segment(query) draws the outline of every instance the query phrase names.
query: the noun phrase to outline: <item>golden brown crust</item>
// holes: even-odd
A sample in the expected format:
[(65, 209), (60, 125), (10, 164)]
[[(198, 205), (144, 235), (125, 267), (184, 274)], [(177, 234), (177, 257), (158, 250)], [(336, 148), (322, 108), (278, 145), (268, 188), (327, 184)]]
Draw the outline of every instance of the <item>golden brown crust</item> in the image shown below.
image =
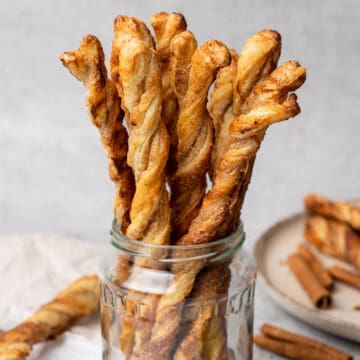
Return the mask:
[(154, 48), (155, 44), (153, 39), (149, 30), (146, 26), (142, 21), (135, 17), (130, 17), (123, 15), (118, 15), (114, 20), (114, 39), (112, 43), (112, 50), (110, 60), (110, 70), (111, 78), (117, 89), (120, 97), (122, 97), (122, 91), (119, 72), (119, 56), (121, 48), (129, 41), (133, 38), (137, 38), (140, 36), (147, 46)]
[(160, 68), (162, 67), (162, 64), (167, 64), (169, 59), (170, 53), (170, 44), (173, 37), (182, 32), (186, 30), (187, 25), (184, 16), (180, 13), (173, 13), (161, 12), (154, 15), (150, 18), (150, 23), (154, 29), (156, 44), (156, 48), (159, 54)]
[(215, 137), (216, 139), (212, 153), (210, 172), (210, 175), (213, 174), (220, 159), (227, 149), (229, 141), (229, 126), (233, 118), (232, 106), (234, 90), (234, 84), (236, 77), (238, 55), (234, 49), (230, 49), (231, 57), (231, 61), (230, 65), (219, 70), (213, 89), (210, 94), (209, 107), (209, 113), (212, 119), (215, 131)]
[(249, 38), (246, 43), (239, 56), (237, 67), (237, 76), (234, 88), (234, 93), (233, 112), (234, 116), (239, 116), (242, 112), (242, 106), (252, 91), (254, 87), (260, 79), (264, 79), (275, 69), (281, 50), (281, 37), (278, 32), (271, 30), (262, 30)]
[(360, 230), (360, 208), (356, 207), (348, 202), (336, 201), (332, 201), (324, 197), (317, 194), (308, 194), (304, 199), (304, 204), (306, 209), (318, 214), (332, 218), (335, 220), (342, 221), (347, 223), (356, 230)]
[(352, 229), (347, 224), (325, 218), (321, 216), (315, 215), (308, 218), (305, 227), (305, 232), (304, 230), (305, 237), (308, 241), (321, 251), (331, 256), (336, 257), (349, 263), (358, 268), (360, 268), (360, 235)]
[(98, 278), (95, 274), (90, 276), (85, 276), (75, 281), (57, 295), (55, 299), (39, 308), (36, 312), (22, 323), (11, 330), (3, 334), (0, 340), (0, 358), (3, 360), (21, 360), (26, 358), (29, 354), (34, 344), (57, 337), (64, 332), (80, 319), (84, 316), (93, 314), (97, 312), (99, 304), (99, 287)]
[[(183, 32), (175, 36), (172, 40), (170, 44), (169, 73), (169, 79), (171, 87), (177, 99), (177, 104), (183, 101), (188, 85), (188, 81), (191, 65), (191, 58), (197, 47), (197, 43), (193, 34), (189, 31), (183, 31)], [(177, 167), (176, 162), (176, 154), (178, 142), (176, 127), (177, 129), (178, 112), (177, 110), (177, 115), (173, 120), (168, 128), (171, 143), (170, 148), (170, 152), (168, 162), (168, 171), (169, 175), (174, 173)]]
[(169, 70), (170, 54), (170, 45), (175, 36), (186, 30), (186, 21), (182, 14), (176, 13), (169, 14), (165, 12), (161, 12), (151, 17), (150, 22), (154, 30), (156, 42), (156, 49), (159, 55), (161, 77), (162, 81), (162, 118), (170, 135), (171, 143), (169, 159), (169, 166), (175, 156), (176, 146), (176, 122), (177, 120), (179, 107), (177, 98), (171, 85)]
[(211, 40), (199, 47), (192, 56), (188, 87), (185, 95), (180, 104), (180, 109), (177, 127), (178, 144), (176, 157), (177, 161), (177, 170), (171, 177), (171, 186), (172, 192), (171, 197), (172, 219), (172, 238), (177, 239), (186, 232), (193, 218), (197, 215), (206, 187), (206, 173), (208, 169), (213, 143), (213, 127), (206, 106), (208, 90), (215, 78), (217, 72), (220, 68), (228, 65), (230, 61), (230, 55), (225, 45), (215, 40)]
[(170, 64), (169, 62), (170, 79), (172, 87), (177, 97), (179, 102), (182, 102), (185, 96), (188, 86), (189, 77), (191, 66), (191, 59), (194, 53), (197, 48), (197, 42), (193, 33), (189, 31), (184, 31), (173, 38), (170, 44)]
[[(254, 123), (255, 132), (247, 126), (243, 129), (235, 118), (231, 134), (233, 140), (229, 149), (222, 158), (217, 169), (214, 185), (204, 198), (198, 215), (192, 222), (188, 232), (176, 244), (183, 245), (200, 244), (212, 241), (217, 239), (222, 225), (229, 218), (229, 205), (233, 200), (233, 196), (244, 176), (244, 163), (254, 156), (259, 147), (258, 131), (259, 129), (256, 118), (250, 116)], [(153, 359), (156, 354), (166, 357), (171, 348), (181, 316), (183, 301), (189, 294), (193, 286), (196, 275), (204, 264), (200, 261), (188, 268), (179, 270), (173, 269), (176, 275), (169, 288), (168, 293), (163, 296), (158, 305), (155, 324), (152, 333), (151, 340), (145, 348), (144, 359)], [(292, 104), (289, 108), (288, 92), (295, 90), (305, 81), (305, 70), (296, 62), (289, 62), (285, 63), (272, 73), (270, 77), (257, 85), (249, 99), (256, 108), (271, 109), (267, 116), (262, 117), (261, 124), (266, 127), (273, 123), (284, 120), (297, 114), (299, 109)], [(276, 114), (272, 109), (282, 110)], [(289, 111), (283, 111), (280, 105)], [(261, 88), (265, 92), (260, 92)], [(235, 132), (239, 129), (240, 133)]]
[(86, 103), (89, 116), (95, 126), (99, 129), (101, 140), (109, 161), (109, 173), (116, 186), (116, 192), (114, 204), (114, 214), (121, 226), (121, 230), (125, 232), (130, 221), (129, 216), (131, 203), (135, 187), (132, 171), (127, 164), (128, 138), (126, 130), (122, 124), (123, 114), (120, 107), (120, 99), (111, 80), (108, 79), (104, 61), (104, 53), (100, 42), (94, 35), (86, 35), (81, 42), (79, 50), (69, 51), (62, 54), (60, 58), (63, 63), (76, 78), (84, 83), (86, 91)]

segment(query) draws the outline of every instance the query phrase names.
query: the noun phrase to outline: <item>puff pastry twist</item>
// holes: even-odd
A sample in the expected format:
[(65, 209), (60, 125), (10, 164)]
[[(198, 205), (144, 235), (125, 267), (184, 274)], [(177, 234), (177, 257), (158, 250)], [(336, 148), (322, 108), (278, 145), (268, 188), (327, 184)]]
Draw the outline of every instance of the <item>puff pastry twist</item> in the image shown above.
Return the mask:
[(169, 14), (165, 12), (161, 12), (151, 17), (150, 22), (154, 30), (156, 45), (156, 49), (159, 55), (161, 79), (162, 81), (162, 118), (169, 133), (171, 141), (170, 151), (168, 165), (172, 167), (172, 162), (175, 156), (177, 140), (176, 133), (176, 123), (178, 115), (179, 107), (177, 98), (171, 85), (169, 68), (170, 56), (170, 44), (175, 36), (185, 31), (187, 26), (184, 16), (179, 13), (173, 13)]
[(121, 230), (125, 233), (130, 221), (129, 214), (135, 187), (133, 175), (131, 168), (127, 165), (128, 135), (122, 123), (123, 115), (120, 106), (120, 101), (116, 89), (111, 80), (107, 78), (107, 73), (104, 62), (104, 53), (100, 42), (94, 35), (87, 35), (82, 39), (79, 50), (70, 51), (63, 53), (60, 58), (64, 65), (71, 73), (75, 77), (84, 84), (86, 91), (86, 103), (89, 117), (100, 133), (101, 140), (109, 161), (109, 171), (110, 177), (116, 185), (116, 192), (114, 204), (114, 214), (121, 226)]
[(307, 209), (315, 213), (332, 218), (339, 221), (345, 222), (349, 225), (356, 230), (360, 230), (360, 208), (353, 205), (349, 203), (340, 201), (332, 201), (324, 197), (317, 194), (308, 194), (304, 200), (304, 204)]
[(305, 227), (305, 238), (313, 245), (321, 251), (327, 254), (338, 258), (349, 263), (354, 266), (360, 269), (360, 235), (349, 226), (348, 224), (333, 220), (317, 215), (313, 215), (307, 219)]
[(20, 360), (25, 359), (30, 353), (33, 345), (46, 340), (55, 338), (64, 332), (82, 317), (96, 313), (99, 305), (99, 287), (98, 278), (95, 274), (90, 276), (85, 276), (73, 282), (58, 294), (55, 299), (39, 308), (36, 312), (23, 322), (11, 330), (0, 335), (0, 360)]
[[(149, 32), (144, 30), (145, 26), (140, 20), (123, 16), (119, 16), (115, 22), (115, 39), (113, 43), (113, 54), (118, 54), (118, 75), (114, 72), (116, 63), (112, 57), (113, 76), (118, 82), (118, 88), (122, 95), (122, 107), (125, 111), (127, 124), (130, 130), (128, 158), (128, 163), (133, 170), (136, 184), (136, 189), (131, 206), (130, 221), (126, 235), (132, 238), (149, 243), (163, 245), (169, 243), (170, 233), (170, 212), (168, 195), (165, 182), (166, 178), (165, 170), (169, 151), (169, 137), (161, 116), (161, 78), (158, 58), (153, 42), (148, 40)], [(132, 316), (124, 316), (122, 321), (120, 342), (124, 352), (135, 357), (138, 349), (150, 334), (151, 326), (151, 321), (138, 321)], [(129, 296), (136, 304), (138, 297), (150, 310), (150, 314), (154, 313), (158, 300), (158, 296), (145, 295), (133, 291)], [(147, 266), (146, 259), (137, 265)], [(129, 38), (129, 27), (132, 32)]]
[(206, 188), (206, 175), (209, 165), (213, 142), (213, 127), (206, 107), (208, 91), (215, 78), (217, 72), (220, 68), (228, 65), (230, 61), (230, 54), (225, 45), (215, 40), (211, 40), (196, 49), (192, 57), (187, 90), (180, 102), (180, 109), (177, 124), (177, 130), (178, 144), (176, 157), (177, 161), (177, 170), (170, 178), (172, 192), (171, 197), (173, 239), (177, 239), (186, 232), (192, 220), (198, 213)]

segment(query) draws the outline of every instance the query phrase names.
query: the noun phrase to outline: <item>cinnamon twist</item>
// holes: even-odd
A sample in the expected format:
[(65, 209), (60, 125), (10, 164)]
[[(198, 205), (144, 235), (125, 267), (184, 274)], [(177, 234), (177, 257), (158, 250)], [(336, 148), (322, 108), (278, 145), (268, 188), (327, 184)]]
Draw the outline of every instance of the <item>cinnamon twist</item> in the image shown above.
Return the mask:
[[(203, 352), (206, 352), (205, 345), (206, 338), (208, 327), (214, 314), (219, 295), (223, 287), (224, 283), (228, 283), (229, 277), (229, 271), (224, 263), (220, 265), (203, 269), (197, 276), (195, 285), (191, 295), (191, 304), (188, 305), (189, 308), (195, 307), (198, 311), (198, 316), (191, 324), (190, 329), (182, 340), (174, 355), (174, 360), (182, 360), (199, 358)], [(220, 346), (221, 350), (223, 344), (220, 344), (215, 340), (220, 339), (215, 336), (211, 341), (212, 349), (207, 352), (214, 352)]]
[[(184, 31), (177, 35), (171, 40), (170, 47), (169, 70), (169, 81), (177, 100), (178, 108), (180, 102), (182, 102), (188, 86), (188, 82), (191, 65), (191, 58), (197, 47), (197, 43), (193, 34), (189, 31)], [(178, 110), (176, 116), (168, 127), (171, 143), (168, 164), (168, 173), (171, 174), (175, 173), (177, 167), (176, 162), (176, 153), (178, 141), (176, 127), (177, 129), (178, 114)]]
[(178, 114), (178, 101), (170, 82), (169, 71), (170, 45), (173, 38), (178, 34), (186, 30), (186, 22), (184, 16), (178, 13), (173, 13), (169, 14), (165, 12), (161, 12), (152, 16), (150, 19), (150, 23), (154, 29), (156, 44), (156, 49), (159, 55), (160, 69), (162, 85), (162, 118), (172, 139), (172, 132), (176, 130), (176, 121)]
[(216, 139), (212, 153), (210, 172), (210, 177), (214, 173), (217, 165), (223, 154), (226, 152), (229, 141), (229, 126), (233, 118), (232, 106), (234, 94), (234, 83), (236, 79), (237, 63), (238, 56), (235, 50), (231, 49), (230, 51), (231, 55), (231, 61), (230, 65), (219, 70), (216, 79), (214, 87), (210, 94), (209, 107), (209, 112), (211, 116), (215, 131)]
[[(281, 51), (281, 37), (278, 32), (271, 30), (261, 30), (246, 41), (245, 45), (240, 54), (237, 65), (237, 77), (234, 86), (234, 92), (233, 113), (234, 117), (247, 112), (250, 107), (244, 109), (243, 107), (246, 100), (249, 96), (258, 82), (267, 78), (276, 67)], [(225, 227), (236, 226), (240, 217), (240, 213), (248, 186), (250, 182), (255, 160), (255, 156), (245, 163), (243, 170), (245, 174), (235, 197), (236, 201), (233, 202), (232, 215)], [(265, 135), (265, 129), (263, 133), (258, 135), (260, 142)], [(228, 127), (228, 143), (230, 145), (230, 132)]]
[(349, 203), (340, 201), (332, 201), (321, 196), (317, 194), (309, 194), (305, 197), (304, 202), (305, 208), (315, 213), (332, 218), (336, 220), (345, 222), (349, 225), (356, 230), (360, 230), (360, 208), (353, 205)]
[(5, 333), (0, 336), (0, 360), (20, 360), (25, 359), (30, 353), (33, 345), (46, 340), (55, 338), (64, 332), (84, 316), (93, 314), (97, 312), (99, 304), (99, 289), (98, 278), (95, 274), (90, 276), (85, 276), (75, 281), (57, 295), (55, 299), (39, 308), (36, 312), (23, 322), (11, 330)]
[[(164, 245), (169, 243), (170, 227), (170, 213), (168, 195), (165, 185), (165, 169), (168, 157), (169, 147), (169, 137), (161, 116), (161, 81), (158, 57), (152, 45), (147, 40), (147, 33), (142, 31), (134, 31), (132, 38), (123, 44), (119, 51), (119, 65), (118, 69), (120, 86), (122, 93), (122, 106), (126, 114), (127, 123), (130, 130), (128, 159), (128, 163), (135, 173), (136, 190), (132, 202), (130, 216), (131, 222), (127, 230), (127, 236), (135, 239), (154, 244)], [(146, 327), (141, 320), (137, 321), (133, 316), (123, 316), (121, 332), (121, 340), (122, 347), (129, 356), (133, 351), (135, 357), (137, 349), (150, 336), (151, 326), (151, 319), (146, 318)], [(145, 295), (132, 291), (128, 298), (141, 299), (151, 309), (150, 314), (154, 313), (159, 297), (151, 294)], [(123, 15), (117, 23), (117, 36), (123, 37), (122, 32), (127, 33), (129, 20)], [(146, 266), (147, 259), (137, 265)]]
[(117, 89), (120, 97), (123, 97), (120, 78), (119, 69), (119, 57), (121, 48), (129, 41), (134, 38), (141, 38), (150, 48), (154, 48), (155, 45), (154, 40), (149, 30), (146, 26), (142, 21), (135, 17), (130, 17), (123, 15), (118, 15), (114, 20), (114, 39), (112, 43), (112, 48), (110, 60), (110, 70), (111, 78)]
[(193, 33), (189, 31), (184, 31), (173, 38), (170, 44), (169, 74), (169, 75), (172, 88), (178, 99), (179, 103), (184, 101), (184, 98), (187, 91), (191, 66), (191, 60), (194, 53), (197, 48), (197, 42)]
[[(229, 216), (230, 207), (235, 191), (245, 175), (244, 164), (254, 157), (260, 145), (261, 136), (265, 128), (274, 123), (285, 120), (298, 114), (300, 109), (296, 102), (296, 96), (288, 94), (300, 87), (305, 80), (305, 70), (296, 61), (288, 61), (273, 72), (268, 79), (264, 80), (257, 85), (249, 97), (244, 107), (248, 112), (234, 119), (230, 127), (231, 145), (220, 161), (215, 176), (215, 181), (212, 188), (206, 195), (203, 201), (198, 215), (191, 224), (188, 232), (178, 241), (178, 245), (186, 245), (207, 243), (218, 238), (219, 229)], [(203, 266), (203, 262), (199, 261), (187, 267), (179, 269), (174, 267), (175, 277), (169, 288), (168, 293), (162, 296), (157, 309), (156, 318), (150, 341), (144, 349), (144, 359), (168, 358), (180, 322), (183, 301), (191, 291), (197, 274)]]
[(305, 237), (309, 242), (321, 251), (327, 254), (338, 258), (349, 263), (354, 266), (360, 269), (360, 235), (347, 224), (325, 218), (321, 216), (315, 215), (308, 218), (305, 227), (305, 232), (304, 230)]
[(197, 214), (206, 189), (206, 173), (208, 169), (213, 143), (213, 129), (209, 115), (206, 108), (207, 97), (208, 91), (219, 69), (230, 64), (230, 55), (225, 45), (215, 40), (211, 40), (199, 47), (192, 56), (188, 87), (185, 95), (180, 104), (180, 110), (177, 125), (178, 146), (177, 151), (177, 170), (171, 177), (171, 185), (172, 193), (171, 198), (173, 238), (177, 239), (186, 232), (192, 220)]
[[(281, 44), (281, 40), (280, 36), (277, 32), (269, 30), (263, 30), (249, 38), (241, 52), (239, 58), (234, 53), (232, 62), (229, 67), (223, 69), (219, 72), (212, 95), (210, 108), (214, 124), (216, 129), (217, 139), (212, 155), (212, 161), (210, 175), (214, 181), (216, 169), (220, 160), (228, 149), (230, 142), (230, 136), (229, 127), (234, 118), (234, 113), (239, 116), (243, 103), (258, 82), (266, 78), (276, 66), (280, 54)], [(217, 237), (220, 238), (230, 235), (237, 227), (240, 216), (240, 212), (248, 185), (250, 180), (255, 158), (244, 164), (244, 176), (241, 183), (234, 192), (233, 199), (229, 205), (229, 214), (228, 219), (219, 227)], [(205, 348), (208, 349), (207, 353), (227, 354), (224, 326), (219, 319), (214, 319), (210, 328), (213, 332), (211, 339), (211, 344), (205, 343)], [(211, 358), (218, 359), (220, 355), (213, 355)], [(220, 330), (214, 333), (214, 329)]]
[(130, 221), (129, 214), (135, 186), (131, 168), (127, 165), (128, 137), (126, 130), (123, 126), (122, 122), (123, 114), (120, 107), (120, 99), (114, 86), (111, 80), (107, 78), (107, 73), (104, 62), (104, 53), (100, 42), (94, 35), (87, 35), (82, 39), (79, 50), (70, 51), (63, 53), (60, 58), (64, 66), (79, 80), (84, 83), (86, 91), (86, 103), (89, 116), (94, 125), (98, 128), (103, 146), (106, 152), (109, 162), (109, 171), (110, 177), (116, 185), (116, 192), (114, 204), (114, 214), (118, 222), (121, 226), (121, 230), (125, 233)]

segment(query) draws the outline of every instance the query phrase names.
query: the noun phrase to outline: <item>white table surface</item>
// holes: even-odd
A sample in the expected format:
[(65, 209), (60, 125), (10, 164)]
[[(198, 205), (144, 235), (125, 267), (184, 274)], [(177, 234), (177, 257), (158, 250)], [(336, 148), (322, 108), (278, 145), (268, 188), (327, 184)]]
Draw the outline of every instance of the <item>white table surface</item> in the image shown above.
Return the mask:
[[(200, 43), (214, 37), (224, 41), (230, 46), (240, 49), (247, 37), (262, 28), (274, 28), (281, 32), (283, 39), (283, 54), (280, 60), (297, 59), (308, 69), (308, 80), (299, 93), (299, 101), (303, 113), (296, 119), (270, 129), (257, 158), (253, 179), (245, 203), (243, 218), (248, 235), (246, 246), (251, 249), (258, 235), (275, 221), (300, 209), (303, 195), (310, 191), (320, 192), (335, 198), (359, 198), (360, 153), (358, 149), (360, 132), (358, 83), (360, 72), (360, 6), (358, 0), (329, 0), (289, 2), (284, 0), (243, 0), (198, 0), (194, 2), (178, 0), (109, 0), (105, 1), (87, 0), (49, 0), (45, 2), (26, 0), (1, 0), (0, 5), (0, 226), (1, 234), (47, 232), (75, 236), (87, 241), (105, 245), (107, 241), (112, 209), (112, 186), (107, 176), (107, 165), (96, 131), (90, 124), (85, 112), (83, 87), (62, 67), (58, 59), (60, 53), (77, 47), (82, 36), (90, 32), (99, 36), (108, 56), (112, 37), (112, 20), (118, 12), (146, 18), (159, 10), (180, 11), (186, 15), (190, 29), (196, 33)], [(360, 346), (320, 332), (290, 317), (271, 302), (259, 287), (256, 294), (256, 328), (265, 321), (327, 341), (360, 355)], [(269, 359), (271, 355), (255, 350), (255, 359)]]

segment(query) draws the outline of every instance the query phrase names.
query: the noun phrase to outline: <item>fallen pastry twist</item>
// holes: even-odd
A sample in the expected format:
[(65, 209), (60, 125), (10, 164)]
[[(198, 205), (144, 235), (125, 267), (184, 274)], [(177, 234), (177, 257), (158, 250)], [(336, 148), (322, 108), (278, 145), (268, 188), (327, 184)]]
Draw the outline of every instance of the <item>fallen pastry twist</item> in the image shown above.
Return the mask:
[(337, 201), (333, 201), (326, 199), (326, 198), (316, 194), (309, 194), (305, 197), (304, 202), (305, 208), (318, 214), (325, 216), (330, 217), (336, 220), (345, 222), (349, 225), (356, 230), (360, 230), (360, 208), (346, 202)]
[(107, 73), (104, 62), (104, 53), (100, 42), (94, 35), (86, 35), (81, 42), (79, 50), (69, 51), (62, 54), (60, 58), (63, 63), (76, 78), (84, 83), (86, 91), (86, 103), (89, 116), (94, 125), (99, 129), (101, 140), (109, 161), (109, 171), (111, 179), (116, 183), (116, 192), (114, 204), (114, 214), (116, 218), (121, 226), (121, 230), (125, 233), (130, 221), (129, 214), (135, 186), (131, 168), (127, 165), (128, 137), (126, 130), (122, 124), (123, 114), (120, 107), (120, 101), (116, 89), (111, 80), (107, 78)]
[(306, 222), (304, 234), (306, 239), (317, 248), (321, 251), (331, 256), (333, 256), (345, 261), (360, 269), (360, 235), (356, 232), (347, 224), (325, 218), (321, 216), (315, 215), (308, 218)]
[(177, 163), (177, 171), (170, 177), (171, 189), (172, 227), (173, 231), (172, 238), (177, 239), (186, 232), (192, 220), (198, 213), (206, 188), (206, 175), (209, 165), (213, 143), (213, 127), (206, 107), (208, 91), (215, 78), (217, 72), (220, 68), (228, 65), (230, 61), (230, 54), (225, 45), (215, 40), (210, 40), (198, 48), (194, 53), (192, 57), (187, 90), (183, 98), (179, 103), (180, 107), (179, 116), (177, 123), (177, 130), (178, 144), (176, 157)]
[(36, 312), (22, 323), (6, 333), (0, 335), (0, 360), (20, 360), (24, 359), (29, 355), (33, 345), (46, 340), (55, 338), (64, 332), (69, 328), (77, 321), (84, 316), (93, 314), (97, 312), (99, 304), (99, 290), (98, 277), (94, 275), (89, 276), (85, 276), (75, 281), (58, 294), (55, 299), (39, 308)]
[(169, 165), (175, 155), (176, 147), (176, 119), (177, 121), (179, 107), (177, 98), (171, 85), (169, 73), (170, 49), (170, 45), (173, 38), (180, 33), (186, 30), (186, 21), (182, 14), (176, 13), (169, 14), (165, 12), (161, 12), (151, 17), (150, 22), (154, 30), (156, 45), (156, 49), (159, 55), (160, 69), (162, 85), (162, 119), (169, 133), (171, 141), (169, 160)]
[[(259, 148), (262, 137), (258, 134), (273, 123), (285, 120), (298, 114), (300, 110), (296, 102), (296, 95), (287, 95), (301, 86), (305, 80), (305, 70), (295, 61), (288, 61), (273, 72), (267, 79), (262, 81), (256, 86), (244, 105), (247, 112), (235, 118), (230, 127), (231, 141), (230, 147), (221, 160), (215, 174), (215, 181), (212, 188), (206, 195), (203, 201), (198, 215), (191, 224), (189, 232), (178, 241), (178, 245), (186, 245), (206, 243), (218, 238), (218, 230), (227, 219), (229, 215), (229, 205), (233, 200), (234, 191), (245, 175), (244, 168), (244, 162), (248, 162), (249, 158), (253, 158)], [(203, 262), (199, 261), (179, 270), (174, 267), (175, 277), (168, 290), (167, 294), (163, 295), (158, 305), (155, 323), (149, 343), (145, 346), (142, 359), (168, 358), (171, 351), (180, 321), (183, 302), (192, 289), (196, 275), (203, 266)]]

